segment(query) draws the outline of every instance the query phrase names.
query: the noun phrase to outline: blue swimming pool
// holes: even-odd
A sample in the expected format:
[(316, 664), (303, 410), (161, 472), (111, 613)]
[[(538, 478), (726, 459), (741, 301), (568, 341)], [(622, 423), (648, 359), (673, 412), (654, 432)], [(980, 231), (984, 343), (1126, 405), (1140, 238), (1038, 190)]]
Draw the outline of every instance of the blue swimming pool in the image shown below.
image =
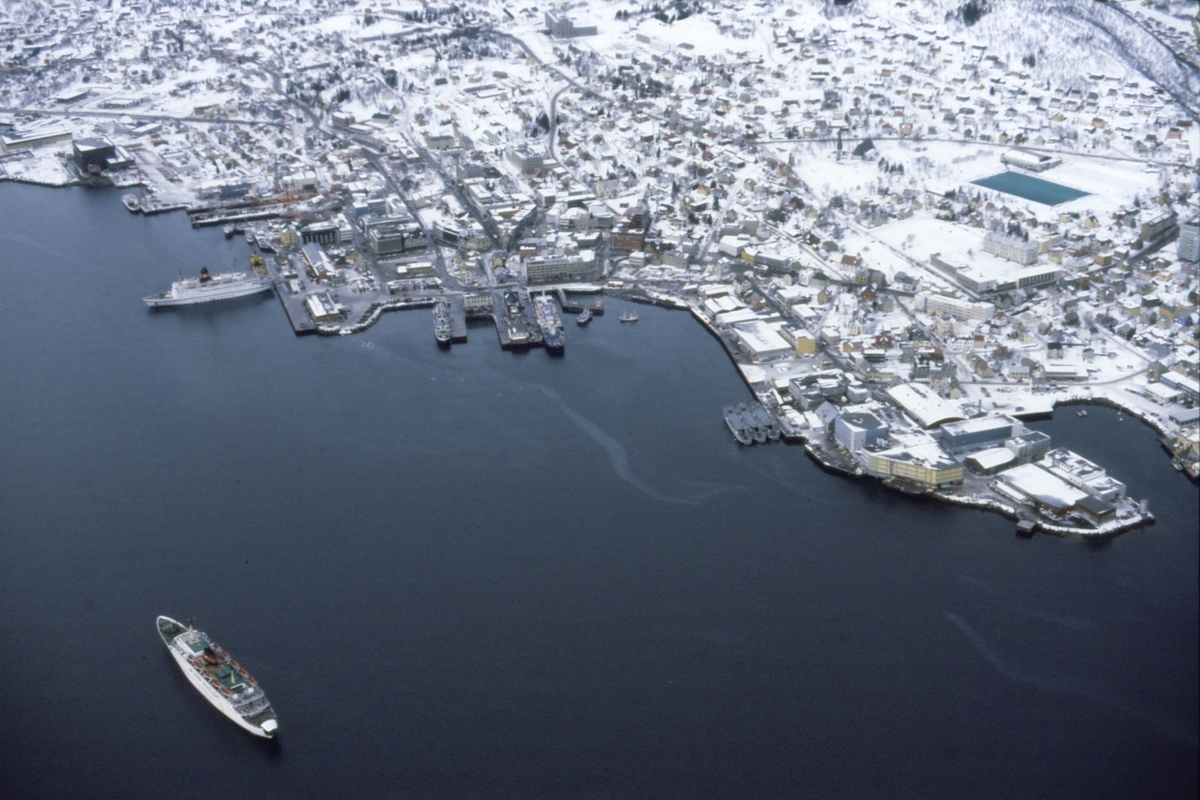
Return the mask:
[(972, 182), (973, 184), (1049, 206), (1053, 206), (1087, 196), (1087, 192), (1082, 191), (1013, 171), (1008, 171)]

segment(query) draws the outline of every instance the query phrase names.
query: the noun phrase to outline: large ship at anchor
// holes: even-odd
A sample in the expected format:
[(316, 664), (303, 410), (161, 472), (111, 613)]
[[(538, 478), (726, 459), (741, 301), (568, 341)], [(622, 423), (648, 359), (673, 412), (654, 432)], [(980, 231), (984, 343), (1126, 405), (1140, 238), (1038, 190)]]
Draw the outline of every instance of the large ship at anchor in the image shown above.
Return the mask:
[(210, 703), (245, 730), (263, 738), (273, 738), (278, 728), (275, 712), (257, 682), (225, 651), (205, 634), (166, 616), (158, 616), (157, 625), (161, 638), (187, 678)]
[(173, 283), (171, 289), (167, 292), (145, 297), (144, 301), (151, 307), (158, 307), (195, 304), (235, 298), (270, 290), (274, 284), (271, 279), (252, 272), (231, 272), (212, 275), (207, 268), (203, 268), (197, 278), (181, 278)]

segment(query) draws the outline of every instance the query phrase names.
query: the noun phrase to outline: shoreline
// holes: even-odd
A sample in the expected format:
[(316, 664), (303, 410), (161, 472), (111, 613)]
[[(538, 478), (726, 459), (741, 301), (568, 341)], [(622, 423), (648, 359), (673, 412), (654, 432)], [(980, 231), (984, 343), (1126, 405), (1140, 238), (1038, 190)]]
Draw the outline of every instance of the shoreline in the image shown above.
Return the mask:
[[(894, 478), (882, 478), (867, 474), (856, 462), (849, 461), (844, 465), (806, 435), (794, 431), (788, 426), (782, 426), (784, 443), (802, 445), (807, 455), (825, 472), (849, 479), (877, 482), (889, 490), (912, 496), (935, 498), (952, 504), (998, 514), (1011, 520), (1034, 522), (1033, 530), (1068, 538), (1101, 538), (1112, 537), (1136, 528), (1152, 525), (1156, 520), (1150, 511), (1139, 512), (1135, 517), (1112, 522), (1097, 528), (1085, 528), (1059, 524), (1030, 509), (1025, 513), (1013, 506), (994, 499), (965, 494), (945, 488), (908, 488)], [(628, 301), (678, 310), (686, 310), (720, 343), (747, 387), (758, 400), (762, 401), (745, 374), (726, 340), (692, 305), (667, 297), (653, 295), (643, 289), (623, 289), (605, 292)], [(1105, 397), (1056, 399), (1051, 405), (1051, 414), (1061, 406), (1076, 405), (1097, 405), (1116, 409), (1147, 424), (1155, 433), (1160, 444), (1166, 449), (1164, 427), (1154, 419)], [(1196, 482), (1185, 469), (1184, 474)]]

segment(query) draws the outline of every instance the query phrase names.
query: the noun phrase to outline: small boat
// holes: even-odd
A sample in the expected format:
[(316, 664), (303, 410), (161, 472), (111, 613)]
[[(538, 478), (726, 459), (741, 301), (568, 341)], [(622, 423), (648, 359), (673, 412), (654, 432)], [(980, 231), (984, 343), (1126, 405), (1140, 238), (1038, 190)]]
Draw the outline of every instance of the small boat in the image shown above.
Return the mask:
[(597, 300), (591, 307), (592, 316), (602, 316), (604, 313), (604, 306), (603, 301)]
[(591, 322), (592, 317), (592, 313), (590, 309), (584, 308), (576, 319), (577, 325), (584, 326)]
[(632, 323), (638, 321), (639, 318), (637, 314), (632, 312), (627, 312), (619, 317), (621, 323)]
[(1087, 416), (1087, 411), (1085, 410), (1080, 410), (1077, 412), (1077, 416), (1082, 418)]
[(226, 239), (232, 239), (235, 233), (233, 225), (225, 225), (223, 228), (223, 232)]

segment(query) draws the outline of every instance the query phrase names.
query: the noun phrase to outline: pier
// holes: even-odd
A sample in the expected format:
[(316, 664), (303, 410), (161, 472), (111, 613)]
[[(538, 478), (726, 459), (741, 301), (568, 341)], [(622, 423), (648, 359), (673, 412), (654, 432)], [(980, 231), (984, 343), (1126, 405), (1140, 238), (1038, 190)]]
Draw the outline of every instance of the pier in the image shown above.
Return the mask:
[(445, 294), (442, 299), (448, 303), (450, 312), (451, 338), (452, 343), (465, 343), (468, 339), (467, 334), (466, 315), (462, 293)]

